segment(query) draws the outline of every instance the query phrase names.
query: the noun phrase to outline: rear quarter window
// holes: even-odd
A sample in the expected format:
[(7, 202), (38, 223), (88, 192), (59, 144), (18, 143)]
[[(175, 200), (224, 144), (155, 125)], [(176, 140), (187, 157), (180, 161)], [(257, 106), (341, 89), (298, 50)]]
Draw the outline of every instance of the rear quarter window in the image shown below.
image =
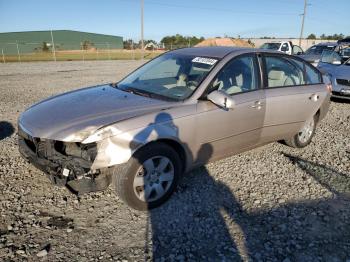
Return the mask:
[(318, 84), (322, 83), (322, 77), (319, 71), (311, 66), (307, 64), (305, 64), (306, 74), (306, 83), (309, 84)]

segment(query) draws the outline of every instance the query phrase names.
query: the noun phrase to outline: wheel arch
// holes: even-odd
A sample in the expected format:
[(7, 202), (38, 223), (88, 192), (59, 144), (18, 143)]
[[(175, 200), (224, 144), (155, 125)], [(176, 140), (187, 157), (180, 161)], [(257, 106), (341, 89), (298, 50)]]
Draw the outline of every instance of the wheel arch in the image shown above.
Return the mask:
[(177, 153), (180, 158), (181, 162), (181, 170), (183, 173), (186, 169), (188, 165), (188, 154), (185, 149), (183, 145), (180, 142), (173, 139), (167, 138), (159, 138), (161, 139), (154, 140), (144, 144), (136, 149), (133, 153), (133, 155), (140, 150), (150, 145), (150, 144), (161, 143), (165, 144), (173, 149)]

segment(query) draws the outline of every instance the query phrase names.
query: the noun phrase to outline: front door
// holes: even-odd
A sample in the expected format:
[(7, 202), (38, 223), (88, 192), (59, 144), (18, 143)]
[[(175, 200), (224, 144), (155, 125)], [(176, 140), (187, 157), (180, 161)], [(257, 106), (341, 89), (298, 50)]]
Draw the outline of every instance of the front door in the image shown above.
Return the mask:
[(210, 146), (211, 150), (210, 155), (198, 156), (197, 161), (204, 162), (209, 159), (216, 159), (224, 157), (231, 154), (241, 152), (257, 144), (258, 144), (261, 134), (261, 129), (264, 123), (265, 105), (264, 91), (260, 87), (260, 73), (257, 61), (255, 55), (244, 55), (232, 59), (231, 61), (227, 63), (210, 84), (208, 93), (214, 90), (219, 90), (231, 95), (235, 102), (234, 108), (230, 110), (226, 110), (215, 105), (212, 102), (205, 100), (198, 102), (197, 111), (197, 123), (196, 127), (197, 139), (197, 143), (200, 149), (204, 145)]

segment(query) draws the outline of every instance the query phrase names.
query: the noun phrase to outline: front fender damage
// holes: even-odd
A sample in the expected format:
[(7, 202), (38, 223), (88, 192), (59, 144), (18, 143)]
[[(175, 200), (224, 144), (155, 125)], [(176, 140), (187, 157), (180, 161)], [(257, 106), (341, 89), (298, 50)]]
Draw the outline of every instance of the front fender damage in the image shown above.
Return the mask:
[(90, 169), (96, 169), (108, 167), (125, 163), (128, 161), (137, 150), (148, 143), (162, 139), (172, 139), (178, 141), (178, 130), (176, 126), (171, 122), (159, 124), (151, 124), (146, 127), (133, 130), (119, 134), (114, 136), (108, 137), (97, 143), (97, 154), (95, 159)]

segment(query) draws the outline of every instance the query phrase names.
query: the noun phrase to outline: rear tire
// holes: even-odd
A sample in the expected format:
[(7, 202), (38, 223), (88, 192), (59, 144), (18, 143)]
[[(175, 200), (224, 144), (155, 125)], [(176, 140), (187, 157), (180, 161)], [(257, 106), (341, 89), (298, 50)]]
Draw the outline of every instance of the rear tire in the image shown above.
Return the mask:
[(312, 139), (315, 134), (316, 126), (318, 117), (315, 115), (309, 120), (305, 121), (304, 125), (300, 131), (295, 135), (291, 138), (284, 141), (288, 146), (296, 148), (301, 148), (305, 147), (309, 144), (311, 143)]
[(135, 209), (145, 211), (157, 207), (164, 203), (171, 195), (174, 191), (177, 185), (182, 169), (181, 161), (179, 156), (174, 149), (167, 145), (162, 143), (151, 143), (137, 151), (127, 163), (121, 167), (116, 165), (113, 175), (113, 182), (117, 194), (126, 204)]

